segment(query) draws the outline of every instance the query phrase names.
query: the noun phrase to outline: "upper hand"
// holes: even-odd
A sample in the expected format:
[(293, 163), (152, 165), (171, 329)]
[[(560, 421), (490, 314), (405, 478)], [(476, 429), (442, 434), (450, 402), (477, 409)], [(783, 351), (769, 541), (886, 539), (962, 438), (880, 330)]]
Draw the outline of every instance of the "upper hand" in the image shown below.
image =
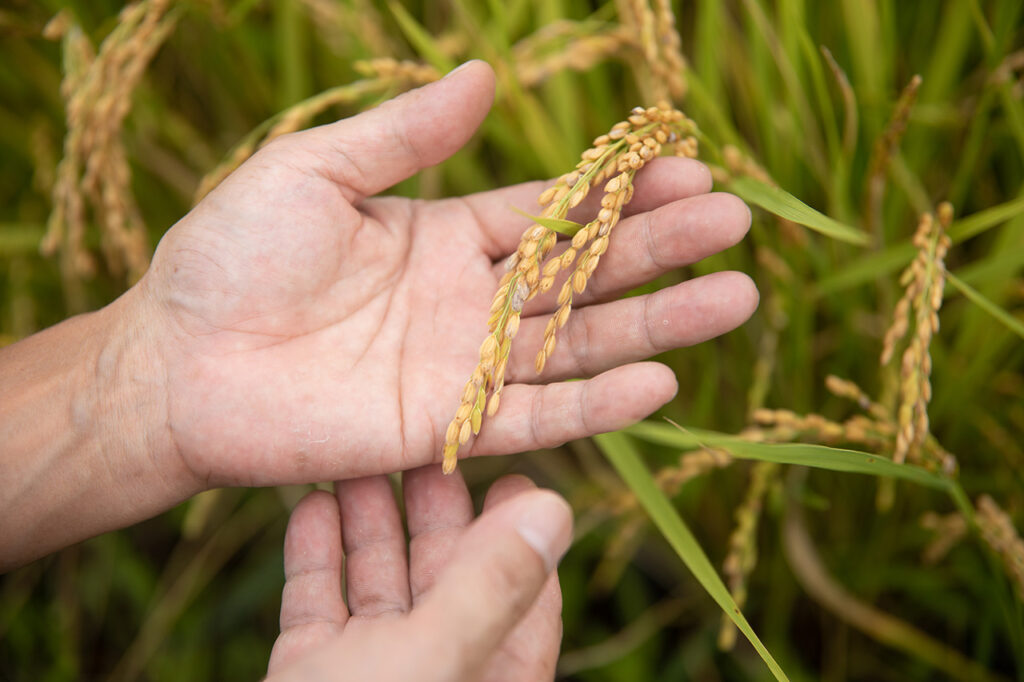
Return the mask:
[[(491, 106), (494, 76), (486, 64), (472, 63), (457, 74), (347, 120), (280, 138), (254, 155), (163, 237), (149, 271), (132, 294), (145, 312), (166, 388), (166, 443), (200, 485), (261, 485), (336, 479), (405, 469), (438, 460), (445, 429), (474, 365), (502, 264), (529, 223), (508, 206), (530, 208), (544, 184), (532, 183), (463, 198), (427, 202), (390, 197), (368, 198), (419, 170), (446, 159), (466, 142)], [(470, 453), (502, 454), (556, 445), (571, 439), (618, 428), (646, 416), (675, 395), (676, 381), (670, 369), (655, 363), (628, 364), (668, 349), (703, 341), (741, 324), (756, 307), (757, 292), (745, 274), (725, 273), (699, 278), (651, 295), (613, 302), (614, 297), (672, 268), (694, 262), (740, 240), (749, 225), (749, 210), (732, 195), (710, 194), (709, 171), (696, 161), (657, 159), (638, 175), (636, 195), (610, 246), (541, 377), (535, 375), (532, 361), (553, 303), (547, 296), (528, 305), (512, 354), (500, 411), (486, 422)], [(594, 378), (569, 384), (558, 380), (581, 376)]]

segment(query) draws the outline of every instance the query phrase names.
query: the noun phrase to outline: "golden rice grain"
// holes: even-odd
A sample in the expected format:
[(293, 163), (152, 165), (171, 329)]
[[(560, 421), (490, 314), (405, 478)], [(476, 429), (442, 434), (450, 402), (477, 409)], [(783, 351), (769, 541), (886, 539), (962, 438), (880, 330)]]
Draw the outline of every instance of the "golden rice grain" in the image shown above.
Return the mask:
[(1024, 600), (1024, 541), (1014, 526), (1009, 515), (988, 495), (983, 495), (978, 499), (976, 520), (984, 541), (1000, 556), (1007, 574), (1011, 578), (1019, 600)]
[(900, 401), (897, 414), (899, 428), (894, 454), (894, 461), (920, 461), (921, 445), (927, 437), (929, 429), (927, 406), (931, 396), (931, 360), (929, 348), (934, 334), (938, 332), (939, 324), (938, 311), (941, 306), (945, 277), (944, 259), (951, 242), (945, 231), (952, 220), (952, 207), (947, 204), (939, 210), (942, 220), (937, 220), (930, 214), (922, 214), (913, 241), (919, 252), (900, 278), (905, 290), (895, 309), (893, 322), (885, 335), (880, 362), (885, 366), (893, 357), (897, 343), (906, 336), (912, 325), (914, 332), (903, 353), (900, 369)]
[(100, 244), (108, 270), (134, 283), (148, 267), (150, 254), (145, 225), (131, 190), (131, 174), (120, 130), (131, 108), (133, 93), (149, 63), (175, 26), (177, 13), (169, 12), (170, 0), (141, 0), (126, 6), (121, 12), (118, 23), (96, 50), (68, 14), (61, 13), (44, 30), (49, 38), (63, 37), (64, 77), (61, 88), (66, 107), (67, 132), (64, 140), (63, 157), (56, 171), (53, 186), (53, 207), (41, 249), (47, 256), (59, 251), (62, 274), (71, 309), (79, 309), (84, 302), (76, 300), (81, 278), (92, 275), (96, 262), (85, 246), (86, 226), (90, 213), (100, 228)]
[[(484, 406), (489, 417), (497, 412), (512, 340), (518, 329), (523, 308), (529, 300), (553, 287), (556, 274), (575, 265), (560, 289), (557, 298), (557, 310), (549, 321), (535, 361), (535, 370), (541, 374), (556, 347), (558, 330), (564, 327), (571, 313), (573, 295), (583, 293), (601, 258), (610, 246), (609, 236), (634, 192), (633, 182), (637, 171), (649, 160), (661, 152), (663, 145), (691, 137), (696, 127), (682, 113), (666, 107), (634, 108), (626, 121), (617, 122), (607, 134), (596, 138), (593, 147), (583, 152), (575, 169), (563, 175), (539, 196), (543, 217), (564, 219), (570, 209), (579, 206), (591, 187), (602, 186), (603, 192), (597, 217), (572, 235), (571, 246), (559, 255), (548, 257), (556, 242), (557, 234), (541, 224), (533, 225), (525, 230), (516, 251), (506, 262), (506, 270), (490, 306), (488, 324), (490, 334), (481, 344), (477, 369), (464, 390), (460, 406), (446, 431), (442, 467), (445, 472), (454, 471), (458, 449), (482, 428)], [(471, 404), (474, 408), (468, 412), (463, 408)]]

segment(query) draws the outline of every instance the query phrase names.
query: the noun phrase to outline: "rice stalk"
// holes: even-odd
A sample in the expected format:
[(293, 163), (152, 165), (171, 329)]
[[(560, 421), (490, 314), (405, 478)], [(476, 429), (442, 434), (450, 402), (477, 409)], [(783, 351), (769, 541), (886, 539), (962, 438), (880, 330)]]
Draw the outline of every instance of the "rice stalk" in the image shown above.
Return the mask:
[[(735, 513), (736, 524), (729, 538), (729, 550), (722, 564), (732, 598), (740, 609), (747, 601), (747, 581), (756, 566), (758, 555), (756, 537), (766, 491), (778, 481), (780, 469), (776, 463), (760, 462), (753, 465), (744, 501)], [(773, 285), (765, 294), (766, 326), (758, 343), (758, 354), (753, 367), (753, 376), (748, 394), (748, 409), (751, 419), (763, 406), (770, 387), (772, 373), (776, 365), (779, 336), (787, 321), (778, 287)], [(759, 246), (756, 255), (758, 263), (774, 277), (774, 283), (791, 283), (794, 273), (776, 252), (764, 246)], [(722, 617), (717, 643), (720, 650), (731, 650), (736, 643), (737, 628), (730, 618)]]
[[(757, 563), (757, 533), (766, 493), (778, 477), (780, 466), (772, 462), (758, 462), (752, 467), (751, 478), (743, 503), (738, 507), (735, 513), (736, 525), (728, 540), (729, 550), (723, 562), (723, 568), (731, 594), (738, 608), (743, 608), (747, 599), (747, 580)], [(721, 650), (731, 650), (735, 644), (737, 631), (735, 626), (729, 618), (723, 614), (722, 622), (719, 632), (718, 645)]]
[(686, 93), (685, 73), (687, 65), (681, 50), (681, 41), (676, 25), (675, 17), (669, 0), (654, 0), (654, 11), (655, 37), (658, 47), (659, 58), (652, 65), (656, 83), (663, 83), (667, 92), (655, 92), (656, 97), (668, 96), (674, 101), (681, 101)]
[(905, 132), (911, 111), (916, 100), (922, 79), (919, 75), (914, 75), (899, 96), (890, 120), (874, 146), (868, 168), (866, 185), (867, 189), (865, 219), (867, 223), (866, 231), (876, 239), (876, 246), (881, 246), (882, 204), (885, 192), (887, 173), (895, 155), (898, 151), (898, 146)]
[(861, 632), (887, 646), (906, 652), (951, 677), (960, 680), (1002, 680), (1001, 676), (989, 672), (986, 668), (912, 625), (861, 600), (839, 583), (827, 569), (811, 539), (802, 512), (795, 504), (789, 503), (783, 526), (783, 546), (788, 562), (800, 584), (815, 601)]

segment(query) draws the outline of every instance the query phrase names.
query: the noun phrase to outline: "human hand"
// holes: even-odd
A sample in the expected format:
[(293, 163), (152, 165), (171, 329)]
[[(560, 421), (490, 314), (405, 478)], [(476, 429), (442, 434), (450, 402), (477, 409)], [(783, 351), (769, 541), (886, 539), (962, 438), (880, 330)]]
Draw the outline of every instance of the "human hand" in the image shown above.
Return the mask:
[[(461, 398), (463, 382), (476, 365), (491, 300), (505, 259), (530, 223), (510, 207), (532, 208), (545, 183), (535, 182), (481, 194), (432, 202), (367, 197), (452, 154), (469, 138), (492, 104), (493, 72), (476, 61), (451, 76), (356, 117), (275, 140), (238, 169), (164, 236), (143, 279), (109, 307), (74, 318), (0, 351), (0, 459), (6, 482), (0, 489), (0, 571), (83, 538), (148, 518), (209, 487), (337, 480), (408, 469), (440, 460), (445, 429)], [(689, 159), (654, 159), (637, 174), (635, 195), (567, 325), (542, 377), (534, 373), (534, 357), (555, 302), (551, 293), (528, 302), (505, 376), (501, 408), (464, 452), (471, 455), (521, 452), (616, 428), (640, 419), (671, 398), (677, 386), (672, 372), (661, 364), (635, 362), (658, 352), (708, 339), (741, 324), (756, 306), (757, 292), (745, 274), (717, 272), (650, 295), (615, 301), (616, 296), (675, 267), (699, 260), (739, 241), (749, 225), (750, 212), (735, 196), (711, 193), (708, 169)], [(594, 213), (598, 193), (578, 209)]]
[[(268, 665), (271, 680), (552, 680), (561, 638), (561, 595), (554, 566), (571, 541), (571, 513), (565, 502), (550, 492), (536, 491), (528, 479), (511, 475), (496, 482), (487, 494), (482, 515), (475, 521), (472, 503), (460, 474), (444, 476), (435, 464), (404, 473), (403, 492), (409, 527), (408, 557), (404, 530), (388, 479), (383, 475), (337, 483), (337, 498), (321, 491), (310, 494), (294, 509), (285, 540), (285, 588), (282, 596), (281, 631)], [(348, 603), (343, 600), (342, 579)]]
[[(166, 234), (134, 296), (144, 312), (166, 387), (166, 453), (193, 474), (197, 488), (221, 485), (262, 485), (345, 478), (396, 471), (438, 460), (447, 424), (473, 366), (502, 264), (529, 223), (508, 206), (530, 207), (545, 183), (532, 183), (463, 198), (429, 202), (390, 197), (367, 199), (420, 169), (438, 163), (463, 145), (487, 113), (493, 96), (493, 73), (478, 61), (448, 77), (351, 119), (280, 138), (256, 154)], [(503, 454), (550, 446), (632, 423), (655, 410), (674, 395), (677, 383), (670, 369), (654, 363), (628, 364), (662, 351), (705, 340), (740, 325), (756, 307), (757, 293), (747, 276), (730, 272), (699, 278), (652, 295), (612, 302), (612, 298), (670, 269), (699, 260), (740, 240), (749, 225), (749, 210), (732, 195), (711, 194), (708, 169), (693, 160), (665, 158), (653, 162), (638, 175), (636, 195), (585, 295), (580, 298), (560, 345), (542, 376), (536, 376), (532, 361), (554, 302), (549, 296), (528, 304), (509, 365), (501, 410), (487, 422), (468, 454)], [(563, 379), (583, 376), (589, 380), (562, 384)]]

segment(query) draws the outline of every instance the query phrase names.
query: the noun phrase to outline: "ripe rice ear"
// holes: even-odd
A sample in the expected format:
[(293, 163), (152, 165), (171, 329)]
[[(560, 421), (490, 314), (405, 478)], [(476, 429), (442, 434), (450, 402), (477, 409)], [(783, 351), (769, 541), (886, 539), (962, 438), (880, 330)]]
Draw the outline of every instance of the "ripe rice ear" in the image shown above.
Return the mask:
[[(584, 291), (602, 256), (610, 246), (610, 233), (618, 222), (622, 210), (632, 197), (634, 176), (647, 160), (661, 153), (664, 144), (676, 144), (691, 137), (696, 126), (678, 110), (666, 107), (633, 108), (627, 120), (615, 124), (609, 133), (596, 139), (594, 147), (584, 151), (575, 169), (563, 175), (539, 196), (543, 219), (525, 229), (517, 250), (506, 262), (506, 271), (493, 298), (488, 323), (490, 334), (481, 345), (479, 362), (472, 379), (465, 386), (461, 404), (447, 430), (443, 451), (443, 471), (454, 471), (458, 450), (470, 440), (465, 426), (472, 421), (472, 434), (477, 434), (482, 426), (484, 405), (490, 417), (497, 411), (512, 341), (526, 302), (552, 288), (556, 274), (575, 265), (560, 289), (557, 310), (548, 324), (535, 360), (535, 372), (542, 373), (556, 347), (558, 330), (566, 325), (573, 306), (573, 296)], [(548, 218), (564, 221), (569, 210), (579, 205), (591, 188), (603, 184), (603, 194), (598, 215), (572, 236), (572, 246), (560, 255), (547, 259), (557, 237), (555, 232), (543, 224)], [(476, 409), (467, 416), (464, 407), (472, 402)], [(500, 375), (494, 372), (495, 365), (502, 368)]]

